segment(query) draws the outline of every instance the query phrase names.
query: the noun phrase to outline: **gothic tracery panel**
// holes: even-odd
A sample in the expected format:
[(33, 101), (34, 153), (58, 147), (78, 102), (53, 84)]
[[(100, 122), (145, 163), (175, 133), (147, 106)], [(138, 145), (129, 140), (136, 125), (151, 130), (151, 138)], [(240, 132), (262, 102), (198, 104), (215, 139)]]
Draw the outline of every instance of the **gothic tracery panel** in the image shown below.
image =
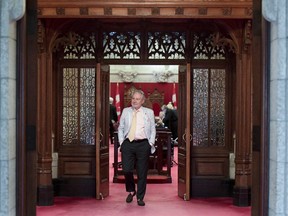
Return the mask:
[(64, 48), (64, 59), (95, 59), (96, 57), (96, 35), (93, 33), (85, 35), (81, 35), (74, 33), (70, 33), (62, 39), (62, 43), (65, 43)]
[(184, 32), (148, 32), (148, 59), (185, 59), (185, 54), (186, 44), (185, 42), (186, 36)]
[(195, 34), (193, 37), (193, 50), (194, 48), (193, 57), (195, 59), (217, 59), (224, 60), (226, 59), (225, 54), (225, 48), (219, 44), (216, 44), (214, 38), (215, 38), (215, 34), (210, 34), (208, 37), (207, 35)]
[(103, 43), (104, 59), (140, 59), (141, 40), (141, 36), (140, 32), (103, 32)]

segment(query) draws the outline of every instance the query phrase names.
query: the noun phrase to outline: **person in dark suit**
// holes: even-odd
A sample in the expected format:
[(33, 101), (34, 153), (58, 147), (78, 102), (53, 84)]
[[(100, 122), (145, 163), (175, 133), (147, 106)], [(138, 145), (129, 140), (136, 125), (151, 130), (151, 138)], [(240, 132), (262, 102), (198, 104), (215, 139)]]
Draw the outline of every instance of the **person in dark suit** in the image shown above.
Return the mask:
[(170, 130), (171, 131), (173, 140), (176, 140), (178, 137), (178, 114), (176, 109), (174, 109), (173, 105), (170, 101), (167, 105), (168, 106), (164, 106), (164, 116), (163, 120), (162, 120), (166, 128), (167, 126)]
[(109, 98), (110, 108), (110, 121), (109, 125), (110, 141), (112, 145), (114, 142), (114, 138), (113, 140), (115, 129), (114, 125), (118, 122), (118, 117), (117, 113), (116, 108), (113, 104), (114, 99), (111, 97)]
[[(155, 118), (153, 110), (142, 106), (145, 101), (145, 96), (142, 90), (134, 90), (131, 101), (131, 107), (126, 107), (123, 111), (120, 120), (118, 131), (118, 137), (120, 145), (120, 150), (122, 154), (122, 168), (124, 173), (125, 179), (125, 183), (126, 191), (129, 193), (126, 199), (127, 204), (133, 202), (133, 198), (136, 194), (137, 199), (137, 203), (140, 207), (145, 205), (144, 198), (146, 191), (148, 168), (149, 162), (149, 158), (150, 154), (155, 152), (155, 147), (154, 147), (156, 132), (155, 122)], [(137, 181), (137, 191), (136, 193), (135, 182), (133, 173), (135, 164), (136, 162)]]

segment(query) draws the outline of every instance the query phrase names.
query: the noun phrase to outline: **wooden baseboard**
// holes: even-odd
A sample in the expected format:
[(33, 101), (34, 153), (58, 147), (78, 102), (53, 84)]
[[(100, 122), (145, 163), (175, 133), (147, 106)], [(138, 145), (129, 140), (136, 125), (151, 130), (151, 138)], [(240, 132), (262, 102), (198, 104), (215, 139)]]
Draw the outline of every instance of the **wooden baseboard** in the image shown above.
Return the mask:
[(233, 190), (234, 180), (228, 179), (214, 179), (208, 178), (206, 179), (200, 178), (196, 179), (191, 179), (191, 197), (232, 197), (233, 195)]
[(233, 204), (236, 206), (243, 207), (250, 206), (251, 204), (251, 189), (249, 188), (242, 188), (234, 187), (234, 189), (233, 194), (234, 192), (233, 199)]
[(54, 190), (54, 195), (57, 196), (65, 196), (92, 197), (96, 197), (96, 182), (95, 178), (62, 178), (60, 179), (55, 179), (53, 180)]
[(48, 185), (46, 186), (38, 186), (37, 191), (37, 205), (40, 206), (50, 206), (54, 204), (54, 194), (53, 185)]

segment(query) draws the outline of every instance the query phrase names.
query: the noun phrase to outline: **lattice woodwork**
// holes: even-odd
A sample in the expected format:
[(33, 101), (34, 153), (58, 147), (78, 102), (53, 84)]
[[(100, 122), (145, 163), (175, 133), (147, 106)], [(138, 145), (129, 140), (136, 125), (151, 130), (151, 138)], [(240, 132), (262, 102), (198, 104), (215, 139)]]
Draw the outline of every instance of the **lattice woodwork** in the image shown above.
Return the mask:
[(193, 50), (194, 48), (193, 57), (195, 59), (216, 59), (225, 60), (226, 58), (225, 46), (214, 43), (216, 42), (213, 40), (215, 37), (215, 35), (211, 34), (207, 36), (208, 35), (204, 35), (196, 34), (193, 37)]
[(104, 59), (140, 59), (141, 41), (141, 36), (140, 32), (103, 32), (103, 41)]
[(88, 145), (94, 145), (95, 143), (94, 137), (95, 129), (95, 77), (96, 73), (94, 68), (63, 68), (63, 103), (62, 107), (63, 127), (63, 134), (62, 141), (63, 145), (79, 145), (83, 144)]
[(55, 47), (56, 50), (61, 43), (63, 46), (63, 58), (66, 59), (96, 59), (96, 35), (95, 33), (85, 34), (78, 34), (70, 32), (69, 33), (61, 38), (60, 37), (59, 44), (58, 43)]
[(225, 108), (226, 84), (225, 80), (226, 76), (225, 75), (226, 71), (222, 69), (211, 69), (210, 96), (210, 136), (212, 141), (211, 145), (219, 146), (223, 146), (225, 143)]
[[(178, 64), (186, 60), (189, 61), (191, 57), (196, 60), (198, 59), (205, 60), (226, 60), (229, 53), (239, 49), (229, 35), (224, 35), (217, 29), (217, 25), (211, 25), (214, 29), (213, 33), (208, 33), (204, 31), (201, 33), (196, 33), (192, 27), (187, 27), (187, 31), (152, 31), (148, 29), (141, 31), (118, 31), (119, 27), (112, 28), (108, 31), (97, 28), (81, 33), (80, 30), (73, 32), (72, 30), (65, 34), (60, 34), (59, 38), (54, 43), (53, 49), (56, 51), (63, 50), (63, 59), (72, 60), (80, 59), (85, 60), (93, 59), (117, 62), (121, 60), (129, 60), (145, 62), (151, 60), (156, 62), (165, 60), (174, 61)], [(101, 37), (102, 42), (98, 41)]]
[(148, 32), (148, 59), (185, 59), (185, 54), (186, 44), (185, 42), (186, 36), (185, 32)]
[(77, 127), (78, 123), (78, 69), (76, 68), (64, 68), (63, 71), (63, 145), (66, 145), (77, 144), (79, 134), (78, 133)]
[(226, 90), (226, 85), (225, 81), (226, 77), (226, 71), (223, 69), (194, 69), (193, 72), (193, 145), (201, 147), (218, 146), (225, 146), (225, 112)]
[(208, 142), (206, 140), (208, 137), (208, 96), (209, 98), (208, 91), (208, 80), (209, 78), (208, 69), (194, 69), (193, 72), (193, 145), (196, 146), (208, 146)]

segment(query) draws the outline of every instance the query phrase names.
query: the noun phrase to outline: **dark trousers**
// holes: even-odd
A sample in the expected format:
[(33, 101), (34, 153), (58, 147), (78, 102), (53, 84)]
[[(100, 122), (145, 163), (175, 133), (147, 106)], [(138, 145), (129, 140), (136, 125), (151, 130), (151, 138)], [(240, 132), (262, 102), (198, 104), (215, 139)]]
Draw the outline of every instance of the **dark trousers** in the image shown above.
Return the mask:
[(135, 191), (135, 181), (134, 177), (133, 172), (135, 168), (135, 164), (136, 162), (137, 184), (137, 199), (143, 200), (146, 192), (147, 176), (149, 163), (149, 159), (151, 147), (148, 140), (136, 141), (131, 142), (127, 139), (121, 144), (122, 162), (122, 166), (125, 178), (125, 184), (127, 192), (131, 192)]
[(113, 124), (110, 120), (109, 129), (110, 141), (112, 145), (114, 142), (114, 138), (113, 140), (114, 136), (114, 130), (115, 132)]

